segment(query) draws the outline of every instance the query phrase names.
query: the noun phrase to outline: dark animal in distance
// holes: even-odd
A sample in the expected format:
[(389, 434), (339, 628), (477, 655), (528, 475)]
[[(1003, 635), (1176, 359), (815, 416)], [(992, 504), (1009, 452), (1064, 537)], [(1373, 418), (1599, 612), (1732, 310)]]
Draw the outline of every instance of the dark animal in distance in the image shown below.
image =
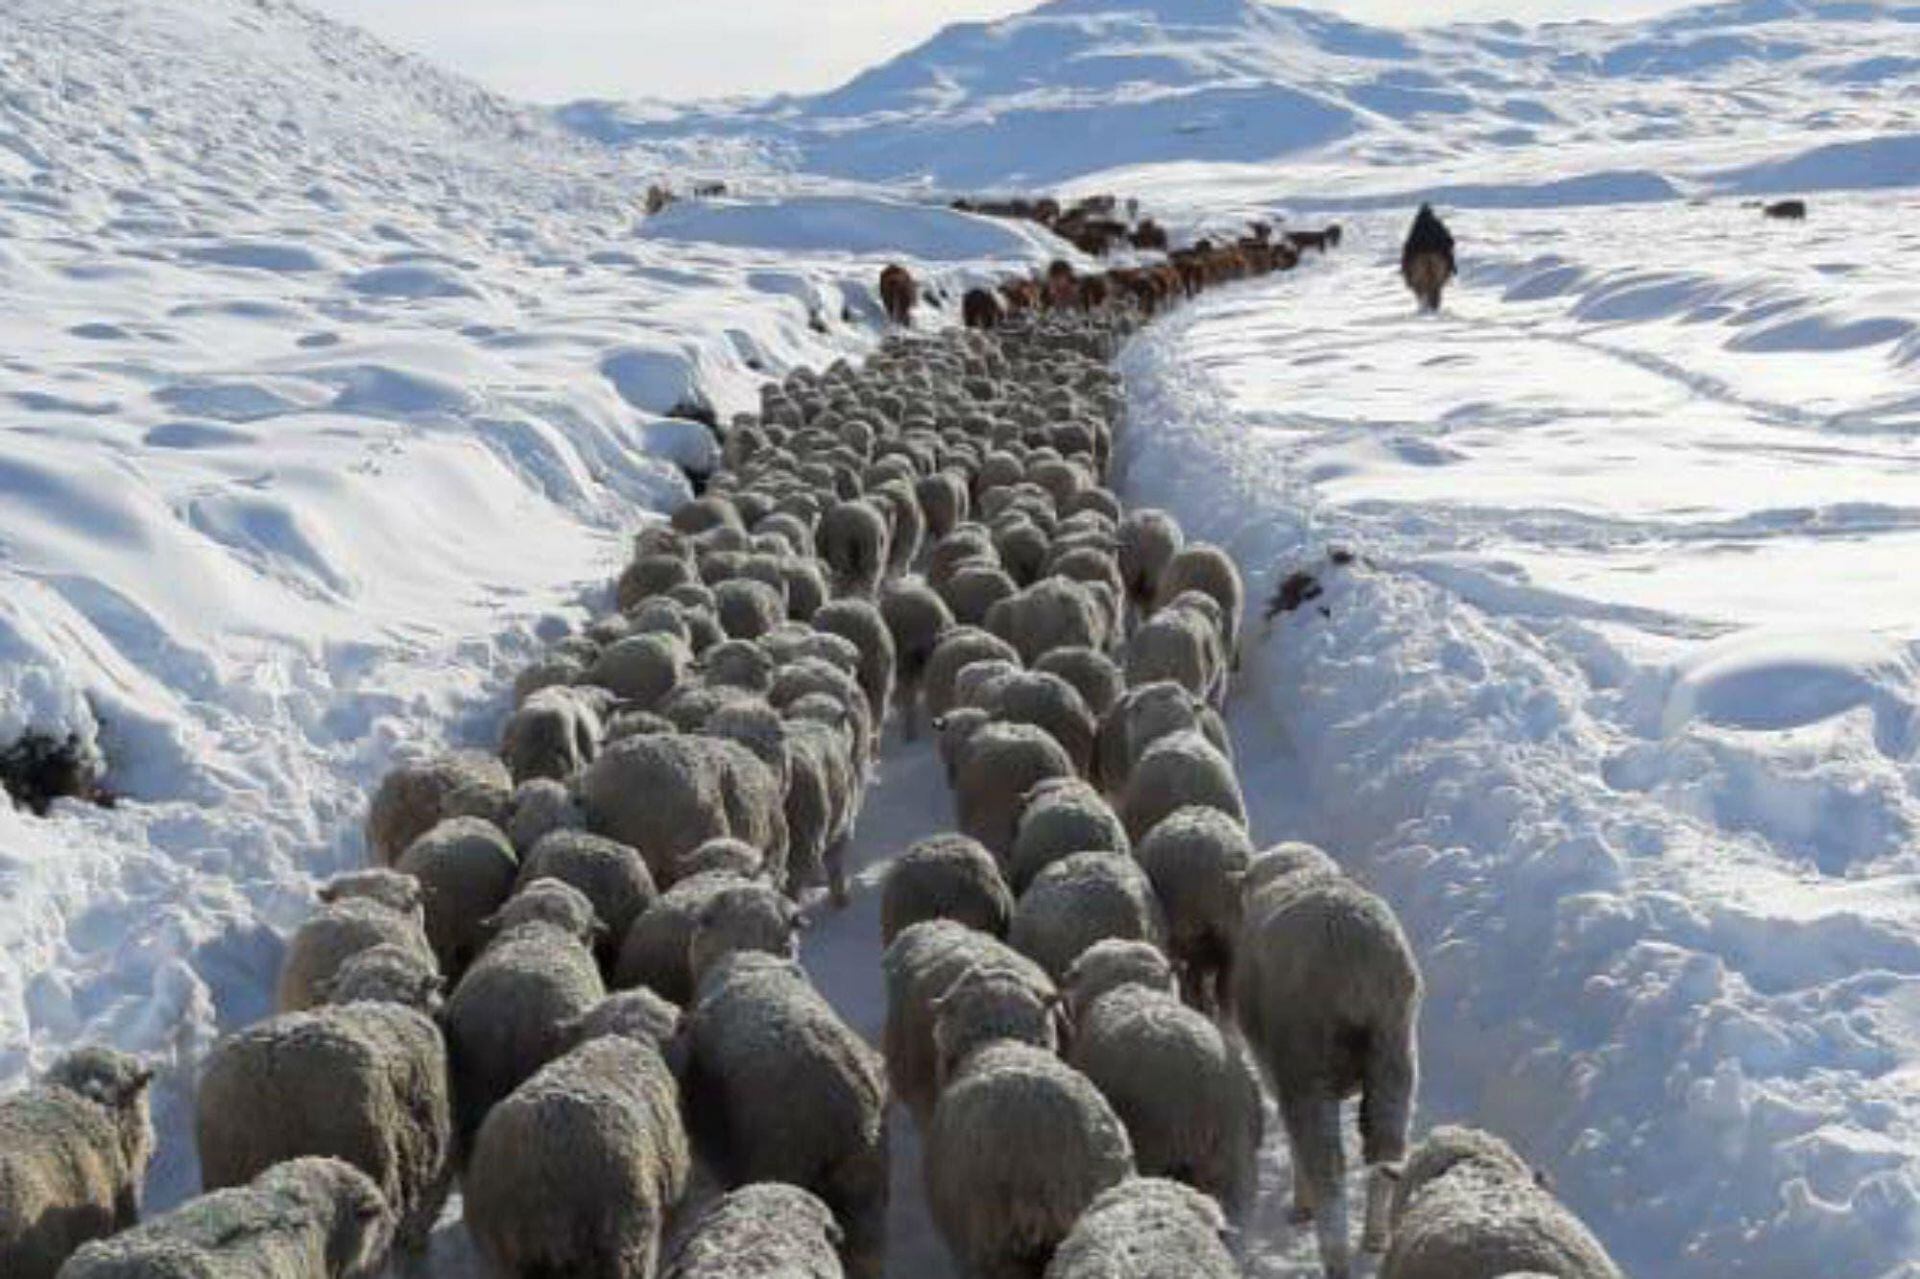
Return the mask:
[(1340, 245), (1343, 233), (1340, 224), (1334, 224), (1317, 231), (1287, 231), (1284, 237), (1298, 253), (1304, 254), (1308, 249), (1317, 249), (1323, 254)]
[(888, 317), (894, 324), (904, 327), (911, 325), (912, 312), (919, 293), (913, 276), (906, 268), (897, 264), (890, 264), (882, 271), (880, 279), (880, 296)]
[(1764, 216), (1775, 219), (1788, 220), (1803, 220), (1807, 217), (1808, 207), (1803, 199), (1788, 199), (1774, 202), (1766, 205), (1763, 210)]
[(1444, 286), (1456, 273), (1454, 237), (1428, 204), (1423, 204), (1416, 216), (1403, 249), (1401, 268), (1404, 281), (1419, 300), (1423, 311), (1439, 310)]
[(983, 288), (973, 288), (964, 295), (962, 308), (965, 328), (981, 330), (991, 330), (997, 328), (1003, 317), (1004, 313), (999, 301), (990, 290)]

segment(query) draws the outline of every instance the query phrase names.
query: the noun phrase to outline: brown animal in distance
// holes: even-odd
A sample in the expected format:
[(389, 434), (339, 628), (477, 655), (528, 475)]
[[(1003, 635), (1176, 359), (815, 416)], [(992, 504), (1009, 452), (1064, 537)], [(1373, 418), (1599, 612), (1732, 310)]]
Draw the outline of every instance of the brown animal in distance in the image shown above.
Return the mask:
[(889, 319), (898, 326), (907, 327), (911, 325), (913, 311), (917, 295), (917, 286), (913, 276), (906, 268), (897, 264), (889, 264), (882, 272), (880, 278), (880, 296)]

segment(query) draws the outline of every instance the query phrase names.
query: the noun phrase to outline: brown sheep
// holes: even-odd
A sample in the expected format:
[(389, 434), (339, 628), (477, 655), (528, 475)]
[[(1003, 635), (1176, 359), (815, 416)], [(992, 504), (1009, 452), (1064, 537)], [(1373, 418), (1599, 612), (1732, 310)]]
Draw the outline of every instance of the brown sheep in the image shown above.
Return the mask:
[(880, 294), (884, 307), (891, 322), (902, 327), (910, 327), (912, 319), (912, 313), (917, 297), (917, 287), (913, 276), (906, 268), (897, 264), (890, 264), (882, 272), (880, 278)]
[(963, 298), (963, 320), (966, 328), (989, 331), (997, 328), (1003, 320), (1005, 313), (999, 301), (990, 290), (982, 288), (975, 288), (968, 291)]

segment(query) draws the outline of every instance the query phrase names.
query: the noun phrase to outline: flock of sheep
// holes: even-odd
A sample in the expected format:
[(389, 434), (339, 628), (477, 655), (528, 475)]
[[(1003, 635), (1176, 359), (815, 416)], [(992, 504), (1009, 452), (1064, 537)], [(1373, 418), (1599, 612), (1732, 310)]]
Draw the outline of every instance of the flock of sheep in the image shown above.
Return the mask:
[[(723, 470), (666, 524), (644, 529), (616, 587), (618, 610), (558, 643), (519, 677), (498, 753), (456, 752), (397, 767), (371, 799), (368, 869), (333, 879), (286, 948), (274, 1016), (219, 1040), (198, 1083), (196, 1133), (206, 1195), (141, 1224), (137, 1196), (152, 1145), (145, 1068), (109, 1049), (80, 1049), (0, 1107), (0, 1276), (21, 1279), (369, 1279), (393, 1258), (416, 1267), (456, 1182), (470, 1235), (500, 1279), (651, 1279), (697, 1279), (879, 1277), (886, 1263), (890, 1103), (899, 1100), (921, 1136), (932, 1219), (966, 1275), (1062, 1278), (1239, 1274), (1230, 1238), (1255, 1201), (1266, 1082), (1294, 1153), (1296, 1216), (1313, 1221), (1328, 1275), (1350, 1272), (1340, 1108), (1355, 1093), (1369, 1184), (1362, 1241), (1388, 1279), (1619, 1278), (1602, 1248), (1497, 1137), (1443, 1127), (1408, 1155), (1420, 976), (1390, 908), (1305, 844), (1256, 850), (1220, 711), (1236, 664), (1245, 593), (1233, 561), (1156, 510), (1127, 511), (1104, 484), (1122, 401), (1108, 361), (1140, 313), (1126, 306), (885, 342), (863, 369), (796, 370), (726, 431)], [(881, 886), (887, 1017), (882, 1052), (849, 1028), (795, 960), (803, 890), (847, 896), (842, 858), (889, 716), (937, 735), (959, 829), (903, 850)]]

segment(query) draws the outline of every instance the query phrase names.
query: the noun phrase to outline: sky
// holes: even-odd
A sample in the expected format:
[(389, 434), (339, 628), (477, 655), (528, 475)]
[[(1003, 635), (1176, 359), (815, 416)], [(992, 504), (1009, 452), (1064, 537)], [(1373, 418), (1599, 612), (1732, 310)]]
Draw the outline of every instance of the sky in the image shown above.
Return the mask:
[[(671, 99), (823, 90), (918, 44), (951, 22), (997, 18), (1032, 6), (1034, 0), (309, 0), (322, 9), (360, 24), (390, 42), (521, 99), (553, 103), (594, 97)], [(1370, 22), (1392, 24), (1504, 17), (1523, 20), (1580, 17), (1626, 17), (1678, 6), (1680, 0), (1294, 0)]]

